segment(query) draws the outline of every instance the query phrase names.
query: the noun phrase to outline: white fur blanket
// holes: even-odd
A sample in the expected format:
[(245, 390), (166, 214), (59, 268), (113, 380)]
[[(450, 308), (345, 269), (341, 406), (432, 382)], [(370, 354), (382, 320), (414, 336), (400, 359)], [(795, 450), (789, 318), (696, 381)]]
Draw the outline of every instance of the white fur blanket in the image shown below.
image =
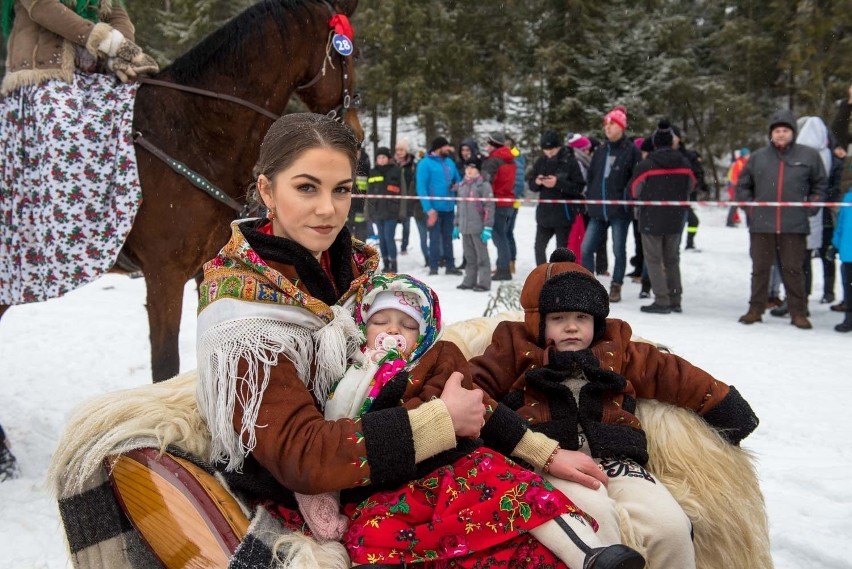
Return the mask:
[[(653, 401), (639, 400), (637, 413), (648, 435), (651, 471), (667, 486), (694, 524), (698, 569), (771, 569), (767, 519), (753, 459), (748, 451), (728, 444), (694, 413)], [(172, 447), (192, 456), (206, 457), (209, 450), (209, 433), (199, 415), (195, 401), (196, 373), (189, 372), (166, 382), (104, 395), (94, 399), (77, 409), (60, 441), (52, 462), (49, 479), (60, 501), (78, 494), (103, 478), (103, 460), (106, 456), (141, 446)], [(506, 313), (493, 318), (477, 318), (447, 326), (443, 339), (455, 342), (467, 357), (481, 353), (489, 343), (492, 331), (500, 320), (523, 318), (519, 313)], [(99, 565), (82, 554), (73, 558), (77, 567), (130, 567), (129, 560), (123, 565), (113, 560), (104, 566), (102, 551)], [(292, 567), (347, 567), (341, 559), (336, 564), (309, 562), (288, 565)], [(629, 520), (625, 519), (622, 531), (626, 542), (641, 550), (643, 545), (632, 541)]]

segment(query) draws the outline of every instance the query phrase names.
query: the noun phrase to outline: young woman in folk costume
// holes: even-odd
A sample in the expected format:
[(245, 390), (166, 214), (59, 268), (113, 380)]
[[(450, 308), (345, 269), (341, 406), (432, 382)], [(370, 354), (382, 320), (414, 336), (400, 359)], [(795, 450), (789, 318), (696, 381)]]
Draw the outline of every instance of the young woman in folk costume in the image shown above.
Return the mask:
[(134, 28), (124, 8), (110, 0), (2, 0), (2, 26), (7, 45), (6, 73), (1, 84), (0, 115), (0, 209), (3, 215), (0, 239), (0, 304), (13, 305), (56, 297), (104, 273), (112, 265), (130, 228), (141, 197), (131, 134), (136, 85), (132, 83), (139, 75), (158, 71), (157, 63), (134, 43)]
[[(457, 447), (457, 438), (478, 437), (486, 415), (481, 391), (463, 389), (457, 377), (417, 406), (390, 406), (354, 417), (327, 421), (322, 411), (332, 384), (345, 374), (347, 362), (359, 353), (360, 333), (351, 312), (357, 290), (371, 277), (378, 263), (376, 251), (351, 237), (345, 227), (355, 175), (356, 140), (345, 127), (322, 115), (292, 114), (280, 118), (269, 130), (261, 147), (257, 170), (257, 191), (269, 210), (269, 220), (234, 221), (231, 238), (218, 257), (206, 264), (198, 318), (199, 408), (212, 434), (212, 461), (221, 464), (232, 488), (270, 506), (295, 527), (305, 528), (292, 493), (312, 494), (362, 488), (369, 494), (382, 488), (398, 488), (419, 476), (425, 461)], [(442, 545), (456, 557), (507, 559), (510, 566), (525, 567), (533, 557), (538, 567), (562, 566), (549, 551), (532, 538), (514, 530), (493, 540), (490, 551), (464, 552), (448, 541)], [(540, 516), (524, 498), (532, 486), (528, 484), (506, 502), (516, 517)], [(548, 505), (556, 516), (568, 502), (558, 494)], [(546, 448), (531, 460), (544, 464), (548, 456)], [(417, 528), (409, 527), (404, 537), (416, 533)], [(438, 554), (428, 550), (423, 558)]]

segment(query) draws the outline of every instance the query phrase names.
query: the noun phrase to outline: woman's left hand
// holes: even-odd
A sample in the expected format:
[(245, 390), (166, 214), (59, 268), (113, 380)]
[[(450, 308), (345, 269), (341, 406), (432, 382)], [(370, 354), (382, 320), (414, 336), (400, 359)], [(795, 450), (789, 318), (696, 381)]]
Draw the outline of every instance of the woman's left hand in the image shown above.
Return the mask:
[(478, 437), (484, 424), (485, 406), (483, 400), (484, 392), (480, 389), (469, 390), (460, 385), (464, 376), (459, 372), (453, 372), (445, 384), (440, 398), (445, 404), (452, 420), (455, 433), (459, 437)]

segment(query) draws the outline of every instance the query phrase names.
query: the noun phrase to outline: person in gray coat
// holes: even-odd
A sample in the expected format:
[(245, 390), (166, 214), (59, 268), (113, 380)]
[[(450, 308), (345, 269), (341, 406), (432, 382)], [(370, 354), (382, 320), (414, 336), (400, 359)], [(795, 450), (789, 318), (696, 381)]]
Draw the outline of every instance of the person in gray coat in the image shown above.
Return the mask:
[[(751, 324), (761, 321), (768, 302), (769, 273), (775, 258), (779, 257), (792, 325), (804, 329), (813, 328), (807, 317), (804, 274), (802, 268), (806, 252), (806, 239), (810, 230), (808, 216), (817, 214), (818, 208), (800, 207), (754, 206), (746, 209), (750, 235), (750, 253), (752, 264), (751, 298), (748, 312), (739, 318), (740, 323)], [(827, 177), (819, 153), (812, 148), (795, 143), (797, 124), (793, 112), (782, 108), (773, 115), (769, 125), (770, 143), (753, 154), (741, 173), (737, 187), (737, 199), (741, 201), (801, 202), (812, 201), (823, 201), (827, 192)]]
[(491, 184), (481, 176), (481, 159), (475, 155), (471, 155), (464, 161), (465, 175), (458, 189), (458, 197), (453, 236), (456, 240), (461, 237), (465, 262), (464, 276), (461, 284), (456, 287), (463, 290), (486, 291), (490, 289), (492, 277), (490, 259), (487, 244), (491, 238), (495, 219), (495, 204)]

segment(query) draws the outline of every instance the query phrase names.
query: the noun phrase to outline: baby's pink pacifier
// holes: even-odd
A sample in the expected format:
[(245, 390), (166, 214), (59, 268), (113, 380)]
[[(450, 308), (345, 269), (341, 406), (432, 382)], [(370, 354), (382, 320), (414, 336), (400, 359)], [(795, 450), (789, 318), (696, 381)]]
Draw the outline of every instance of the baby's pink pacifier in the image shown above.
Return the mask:
[(403, 335), (395, 334), (389, 334), (381, 331), (376, 337), (374, 347), (376, 350), (385, 351), (395, 348), (401, 353), (405, 352), (407, 347), (407, 343)]

